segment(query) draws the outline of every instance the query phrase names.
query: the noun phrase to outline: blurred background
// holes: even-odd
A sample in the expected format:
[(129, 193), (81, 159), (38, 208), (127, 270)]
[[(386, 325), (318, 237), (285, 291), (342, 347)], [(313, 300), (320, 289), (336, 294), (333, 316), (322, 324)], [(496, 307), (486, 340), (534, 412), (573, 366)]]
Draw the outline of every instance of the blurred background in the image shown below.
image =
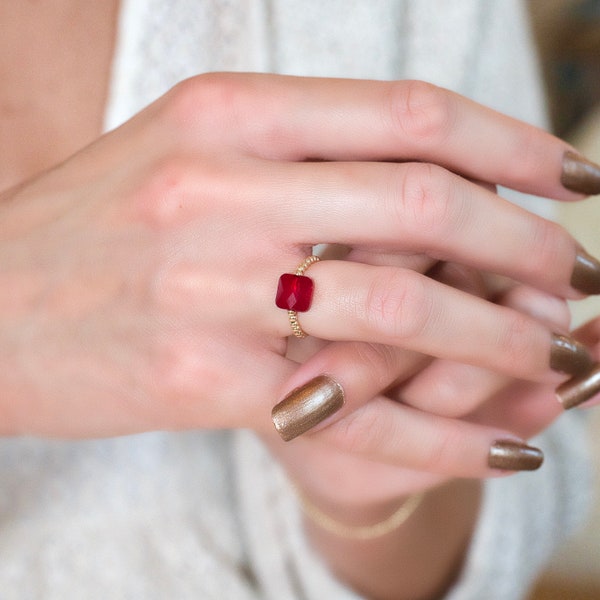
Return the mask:
[[(531, 22), (538, 45), (546, 84), (549, 107), (554, 132), (569, 141), (590, 159), (600, 163), (600, 0), (527, 0), (531, 14)], [(593, 512), (588, 523), (577, 535), (560, 549), (540, 579), (530, 600), (600, 600), (600, 410), (596, 409), (589, 412), (596, 469), (596, 495)], [(592, 255), (600, 256), (600, 196), (575, 204), (559, 206), (559, 219), (582, 243)], [(573, 305), (575, 325), (600, 314), (600, 300), (595, 297)]]

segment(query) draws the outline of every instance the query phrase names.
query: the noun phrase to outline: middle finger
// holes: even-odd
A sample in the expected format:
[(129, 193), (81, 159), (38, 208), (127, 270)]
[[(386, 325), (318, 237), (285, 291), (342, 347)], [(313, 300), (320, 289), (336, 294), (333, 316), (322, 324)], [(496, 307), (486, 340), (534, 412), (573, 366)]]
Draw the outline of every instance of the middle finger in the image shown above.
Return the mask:
[(587, 293), (600, 293), (600, 263), (588, 255), (564, 228), (515, 205), (484, 188), (435, 165), (416, 163), (283, 163), (264, 172), (277, 190), (275, 218), (287, 238), (306, 245), (328, 242), (343, 244), (356, 248), (372, 248), (405, 253), (424, 253), (434, 258), (461, 263), (482, 270), (503, 275), (565, 298), (578, 298)]

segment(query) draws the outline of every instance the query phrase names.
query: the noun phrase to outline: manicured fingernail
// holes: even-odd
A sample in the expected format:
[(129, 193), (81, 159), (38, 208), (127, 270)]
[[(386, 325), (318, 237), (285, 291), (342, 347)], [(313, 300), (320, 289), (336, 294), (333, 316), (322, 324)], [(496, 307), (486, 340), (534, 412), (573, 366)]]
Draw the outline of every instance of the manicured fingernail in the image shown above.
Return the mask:
[(495, 442), (490, 449), (488, 459), (488, 466), (493, 469), (497, 469), (509, 471), (530, 471), (538, 469), (542, 465), (544, 458), (543, 452), (539, 449), (513, 440), (501, 440)]
[(586, 294), (600, 294), (600, 261), (590, 255), (585, 250), (580, 249), (577, 254), (574, 267), (571, 278), (571, 286), (576, 289)]
[(272, 420), (278, 432), (285, 441), (289, 441), (306, 432), (339, 410), (344, 405), (344, 393), (340, 384), (328, 376), (322, 375), (313, 379), (304, 385), (294, 390), (275, 406), (272, 411)]
[(564, 187), (569, 190), (587, 195), (595, 195), (600, 193), (600, 166), (592, 162), (580, 155), (572, 151), (566, 151), (563, 156), (562, 167), (561, 182)]
[(600, 393), (600, 365), (596, 364), (591, 370), (560, 385), (556, 391), (556, 396), (562, 404), (565, 409), (571, 409), (589, 400)]
[(592, 358), (587, 348), (579, 342), (567, 336), (553, 333), (552, 338), (550, 358), (550, 368), (555, 371), (569, 375), (576, 376), (589, 371), (593, 364)]

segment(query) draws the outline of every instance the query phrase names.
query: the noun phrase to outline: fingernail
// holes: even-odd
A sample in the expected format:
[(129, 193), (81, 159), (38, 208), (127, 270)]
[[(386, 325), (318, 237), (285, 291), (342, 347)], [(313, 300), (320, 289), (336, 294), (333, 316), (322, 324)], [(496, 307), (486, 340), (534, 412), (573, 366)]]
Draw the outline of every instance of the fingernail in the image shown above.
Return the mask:
[(306, 432), (339, 410), (344, 405), (344, 393), (340, 384), (328, 376), (322, 375), (313, 379), (304, 385), (294, 390), (275, 406), (272, 411), (272, 419), (276, 429), (284, 441), (289, 441)]
[(488, 459), (488, 466), (493, 469), (497, 469), (509, 471), (530, 471), (538, 469), (542, 465), (544, 458), (543, 452), (540, 449), (518, 442), (511, 440), (501, 440), (494, 443), (490, 449)]
[(587, 348), (579, 342), (567, 336), (558, 334), (552, 334), (550, 361), (550, 368), (555, 371), (573, 376), (576, 376), (589, 371), (593, 364), (592, 358)]
[(561, 182), (564, 187), (569, 190), (587, 195), (594, 195), (600, 193), (600, 166), (592, 162), (573, 151), (566, 151), (563, 156), (562, 167)]
[(590, 255), (585, 250), (580, 249), (577, 254), (574, 267), (571, 278), (571, 286), (576, 289), (586, 294), (600, 294), (600, 261)]
[(591, 370), (560, 385), (556, 391), (556, 396), (565, 409), (571, 409), (589, 400), (600, 392), (600, 365), (596, 364)]

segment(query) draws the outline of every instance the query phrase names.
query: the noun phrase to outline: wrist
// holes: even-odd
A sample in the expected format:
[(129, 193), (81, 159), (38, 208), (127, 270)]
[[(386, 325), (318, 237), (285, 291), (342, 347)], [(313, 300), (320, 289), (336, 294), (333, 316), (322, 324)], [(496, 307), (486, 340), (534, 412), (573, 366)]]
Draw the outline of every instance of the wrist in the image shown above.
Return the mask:
[(392, 509), (385, 510), (386, 515), (382, 517), (382, 507), (378, 505), (359, 508), (354, 507), (350, 512), (330, 509), (330, 513), (325, 511), (296, 488), (297, 494), (305, 517), (322, 530), (337, 537), (355, 540), (372, 540), (391, 533), (402, 526), (419, 508), (424, 497), (424, 492), (416, 493), (397, 501), (397, 505)]
[(382, 498), (362, 493), (352, 487), (348, 489), (324, 489), (318, 485), (316, 490), (307, 485), (294, 482), (294, 489), (300, 505), (304, 513), (317, 512), (352, 527), (368, 526), (388, 518), (404, 503), (414, 496), (420, 494), (416, 492), (402, 493), (387, 495)]

